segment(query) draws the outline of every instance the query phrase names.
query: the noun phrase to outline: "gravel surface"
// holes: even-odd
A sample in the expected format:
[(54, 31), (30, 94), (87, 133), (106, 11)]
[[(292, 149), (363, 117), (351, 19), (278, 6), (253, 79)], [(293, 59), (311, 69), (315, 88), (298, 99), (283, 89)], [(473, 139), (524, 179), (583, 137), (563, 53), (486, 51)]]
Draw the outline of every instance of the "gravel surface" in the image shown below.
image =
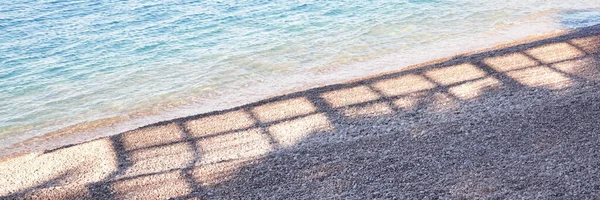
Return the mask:
[(0, 199), (322, 199), (594, 199), (600, 198), (600, 26), (593, 26), (562, 35), (513, 44), (406, 68), (400, 71), (275, 97), (240, 107), (153, 124), (114, 136), (56, 149), (10, 157), (0, 161)]

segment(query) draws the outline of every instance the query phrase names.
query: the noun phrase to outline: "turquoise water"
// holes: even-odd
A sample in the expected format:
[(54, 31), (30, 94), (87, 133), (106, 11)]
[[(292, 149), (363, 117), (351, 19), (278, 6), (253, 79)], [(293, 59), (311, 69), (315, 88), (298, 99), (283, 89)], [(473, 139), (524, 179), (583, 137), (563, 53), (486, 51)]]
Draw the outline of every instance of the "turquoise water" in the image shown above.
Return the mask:
[(117, 132), (156, 121), (230, 107), (283, 92), (385, 71), (443, 56), (512, 40), (546, 31), (568, 29), (600, 23), (600, 1), (533, 0), (528, 2), (511, 0), (501, 2), (460, 0), (369, 1), (328, 2), (318, 1), (164, 1), (160, 2), (116, 1), (60, 1), (5, 1), (0, 6), (0, 147), (5, 147), (22, 140), (77, 124), (95, 122), (98, 127), (111, 127), (108, 132)]

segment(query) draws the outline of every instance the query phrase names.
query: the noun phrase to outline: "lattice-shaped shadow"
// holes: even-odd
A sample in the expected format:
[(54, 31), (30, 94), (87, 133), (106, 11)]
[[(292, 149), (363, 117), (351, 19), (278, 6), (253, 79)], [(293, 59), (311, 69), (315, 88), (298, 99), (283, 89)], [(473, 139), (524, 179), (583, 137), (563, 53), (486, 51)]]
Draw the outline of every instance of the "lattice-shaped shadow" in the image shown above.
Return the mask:
[[(276, 161), (277, 154), (295, 149), (299, 159), (312, 159), (302, 152), (323, 154), (322, 159), (333, 159), (346, 156), (356, 159), (351, 153), (364, 155), (364, 151), (352, 150), (348, 152), (327, 148), (328, 144), (342, 144), (346, 141), (356, 141), (358, 136), (377, 135), (405, 135), (415, 141), (431, 132), (426, 122), (437, 117), (445, 119), (453, 115), (462, 116), (461, 112), (483, 109), (493, 110), (494, 105), (486, 102), (510, 103), (516, 99), (522, 100), (517, 95), (542, 92), (545, 99), (559, 99), (577, 92), (592, 92), (599, 78), (600, 28), (593, 27), (556, 37), (470, 55), (459, 56), (433, 64), (410, 67), (399, 71), (342, 84), (337, 84), (284, 95), (226, 110), (197, 115), (153, 124), (111, 137), (75, 146), (49, 151), (36, 160), (53, 159), (58, 155), (68, 159), (70, 151), (77, 148), (94, 150), (100, 153), (88, 157), (95, 162), (65, 159), (66, 166), (78, 167), (87, 166), (92, 170), (85, 170), (76, 176), (91, 176), (83, 182), (71, 182), (47, 184), (34, 184), (52, 179), (53, 174), (46, 174), (26, 180), (15, 181), (11, 176), (0, 177), (0, 185), (11, 185), (0, 191), (2, 195), (18, 194), (26, 197), (33, 194), (32, 189), (60, 187), (64, 188), (85, 186), (78, 197), (106, 199), (134, 197), (146, 199), (163, 198), (188, 198), (210, 196), (213, 190), (219, 191), (219, 185), (230, 185), (235, 188), (246, 182), (257, 188), (257, 181), (243, 181), (244, 178), (261, 179), (256, 174), (246, 173), (242, 170), (256, 171), (266, 173), (264, 180), (259, 180), (268, 188), (272, 184), (293, 182), (277, 179), (276, 175), (293, 180), (305, 179), (313, 181), (336, 174), (347, 181), (353, 178), (338, 174), (344, 170), (343, 164), (326, 166), (320, 160), (298, 162), (307, 165), (286, 174), (285, 166), (268, 164)], [(36, 166), (25, 164), (30, 160), (20, 162), (2, 162), (0, 172), (12, 174), (19, 165), (23, 173), (37, 170)], [(395, 145), (376, 139), (382, 144), (372, 150), (380, 153), (385, 150), (401, 153)], [(103, 168), (89, 165), (103, 160), (111, 160)], [(352, 165), (375, 166), (355, 160), (344, 160)], [(327, 187), (334, 191), (346, 191), (348, 186), (341, 183), (338, 188)], [(285, 162), (294, 162), (294, 154), (283, 155)], [(417, 147), (403, 143), (413, 154), (418, 154)], [(231, 191), (220, 195), (232, 194), (234, 198), (244, 194)], [(302, 150), (304, 146), (323, 148), (316, 150)], [(414, 164), (393, 160), (400, 165), (412, 166)], [(273, 167), (273, 169), (254, 170), (258, 167)], [(472, 124), (455, 125), (468, 129)], [(269, 163), (261, 163), (264, 158), (269, 158)], [(53, 190), (46, 190), (50, 198)], [(448, 126), (436, 124), (441, 127), (453, 128)], [(105, 145), (94, 146), (97, 142)], [(398, 139), (390, 136), (390, 141)], [(369, 172), (373, 177), (378, 174)]]

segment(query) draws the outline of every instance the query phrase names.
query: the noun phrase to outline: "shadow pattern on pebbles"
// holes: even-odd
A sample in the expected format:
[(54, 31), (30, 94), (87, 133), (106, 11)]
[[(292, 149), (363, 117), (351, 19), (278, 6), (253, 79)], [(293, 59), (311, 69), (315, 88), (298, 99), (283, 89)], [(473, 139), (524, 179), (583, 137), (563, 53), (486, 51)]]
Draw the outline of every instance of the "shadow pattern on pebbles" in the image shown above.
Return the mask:
[(239, 107), (152, 124), (114, 136), (44, 152), (24, 155), (0, 162), (0, 194), (2, 199), (124, 199), (205, 199), (322, 198), (445, 198), (449, 199), (478, 198), (599, 198), (600, 182), (600, 118), (600, 26), (593, 26), (550, 38), (451, 58), (433, 63), (409, 67), (395, 72), (279, 96)]

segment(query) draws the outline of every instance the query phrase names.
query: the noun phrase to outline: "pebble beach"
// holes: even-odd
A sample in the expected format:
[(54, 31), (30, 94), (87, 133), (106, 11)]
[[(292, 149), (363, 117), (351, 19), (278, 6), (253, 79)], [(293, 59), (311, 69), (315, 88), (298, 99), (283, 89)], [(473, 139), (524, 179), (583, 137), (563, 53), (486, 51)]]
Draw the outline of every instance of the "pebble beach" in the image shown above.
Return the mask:
[(596, 25), (537, 37), (402, 68), (398, 70), (277, 96), (237, 107), (154, 123), (115, 135), (76, 144), (30, 152), (18, 152), (0, 160), (0, 199), (321, 199), (325, 198), (346, 199), (489, 199), (600, 199), (600, 117), (600, 26)]

